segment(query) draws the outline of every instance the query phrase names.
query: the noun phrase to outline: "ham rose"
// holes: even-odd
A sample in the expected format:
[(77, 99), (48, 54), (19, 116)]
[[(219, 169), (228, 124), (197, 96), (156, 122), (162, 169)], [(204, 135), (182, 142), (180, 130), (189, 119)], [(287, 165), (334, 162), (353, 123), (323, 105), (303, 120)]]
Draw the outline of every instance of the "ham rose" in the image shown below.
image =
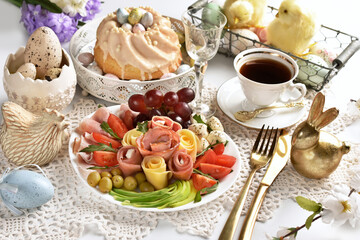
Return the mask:
[(179, 123), (178, 123), (174, 121), (168, 117), (162, 116), (154, 116), (151, 121), (150, 121), (148, 126), (149, 128), (162, 127), (169, 129), (176, 131), (175, 132), (183, 128), (182, 127)]
[(142, 156), (157, 155), (163, 157), (166, 162), (170, 158), (174, 151), (178, 149), (180, 141), (179, 135), (175, 131), (161, 127), (157, 127), (149, 129), (144, 135), (137, 138), (136, 142), (139, 150)]
[(187, 154), (185, 150), (180, 150), (176, 152), (175, 152), (171, 158), (168, 162), (168, 166), (171, 172), (173, 173), (174, 177), (180, 180), (189, 180), (191, 177), (193, 170), (193, 162), (192, 157), (188, 154)]
[(119, 167), (123, 173), (125, 177), (132, 175), (137, 172), (141, 171), (141, 167), (142, 157), (139, 151), (136, 147), (132, 146), (124, 146), (118, 151), (117, 155), (117, 159), (119, 164)]

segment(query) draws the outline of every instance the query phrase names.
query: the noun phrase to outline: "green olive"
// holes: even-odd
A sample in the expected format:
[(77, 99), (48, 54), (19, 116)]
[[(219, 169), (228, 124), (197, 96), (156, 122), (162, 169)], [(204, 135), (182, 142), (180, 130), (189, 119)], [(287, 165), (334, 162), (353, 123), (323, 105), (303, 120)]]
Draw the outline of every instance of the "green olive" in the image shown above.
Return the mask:
[(112, 178), (112, 174), (109, 172), (105, 171), (101, 173), (101, 177), (103, 178), (104, 177)]
[(138, 184), (139, 185), (144, 182), (146, 181), (146, 177), (144, 173), (142, 172), (138, 172), (135, 176), (135, 178)]
[(101, 178), (101, 179), (99, 183), (99, 190), (104, 193), (107, 193), (111, 191), (112, 189), (112, 180), (108, 177), (105, 177)]
[(111, 170), (111, 174), (114, 176), (118, 175), (122, 175), (122, 171), (118, 168), (114, 168)]
[(95, 171), (93, 172), (92, 172), (88, 175), (87, 180), (88, 184), (93, 187), (96, 187), (98, 184), (101, 178), (100, 174), (98, 173), (100, 172)]
[(135, 178), (136, 177), (130, 176), (129, 176), (125, 178), (124, 182), (124, 186), (126, 190), (134, 190), (137, 186), (137, 182)]
[(144, 181), (146, 182), (141, 183), (139, 187), (140, 191), (143, 192), (151, 192), (155, 190), (153, 186), (154, 185), (152, 185), (148, 182)]
[(121, 188), (123, 186), (124, 182), (124, 181), (123, 177), (119, 175), (116, 175), (112, 177), (113, 186), (116, 188)]

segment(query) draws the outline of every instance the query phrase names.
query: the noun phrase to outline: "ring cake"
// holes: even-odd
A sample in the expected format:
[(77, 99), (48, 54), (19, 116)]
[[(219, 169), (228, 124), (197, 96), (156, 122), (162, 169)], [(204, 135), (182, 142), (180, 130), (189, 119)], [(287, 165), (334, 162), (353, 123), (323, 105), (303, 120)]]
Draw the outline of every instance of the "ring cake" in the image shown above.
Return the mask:
[[(180, 65), (182, 60), (179, 40), (177, 35), (171, 27), (171, 23), (169, 19), (161, 16), (160, 14), (149, 7), (141, 7), (140, 10), (145, 13), (148, 12), (152, 14), (153, 20), (152, 25), (141, 31), (135, 29), (136, 24), (129, 30), (129, 23), (121, 24), (116, 12), (111, 13), (102, 20), (97, 30), (97, 39), (94, 50), (94, 57), (97, 64), (105, 73), (109, 73), (117, 75), (121, 79), (129, 79), (148, 80), (157, 79), (167, 73), (175, 72)], [(134, 8), (124, 8), (131, 15)]]

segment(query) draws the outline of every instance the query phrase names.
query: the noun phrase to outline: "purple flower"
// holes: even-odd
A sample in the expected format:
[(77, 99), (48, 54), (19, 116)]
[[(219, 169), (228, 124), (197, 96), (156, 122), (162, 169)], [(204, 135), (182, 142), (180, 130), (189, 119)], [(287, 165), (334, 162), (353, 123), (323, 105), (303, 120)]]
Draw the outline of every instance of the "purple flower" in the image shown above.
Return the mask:
[(43, 10), (40, 5), (35, 5), (27, 4), (24, 0), (22, 6), (21, 10), (22, 14), (20, 21), (21, 22), (23, 22), (25, 27), (29, 34), (30, 34), (35, 31), (38, 27), (43, 26), (46, 21), (46, 10)]
[(79, 13), (75, 15), (75, 19), (77, 19), (81, 21), (85, 21), (92, 20), (95, 16), (95, 15), (101, 11), (100, 6), (101, 8), (101, 4), (100, 0), (89, 0), (86, 5), (85, 8), (87, 13), (86, 16), (81, 16)]

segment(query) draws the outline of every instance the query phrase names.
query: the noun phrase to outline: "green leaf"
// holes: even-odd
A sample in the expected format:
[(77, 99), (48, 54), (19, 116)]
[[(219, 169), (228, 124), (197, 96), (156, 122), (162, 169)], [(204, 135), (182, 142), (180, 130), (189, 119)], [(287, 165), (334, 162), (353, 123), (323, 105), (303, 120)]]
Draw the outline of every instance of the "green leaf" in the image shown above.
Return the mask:
[[(298, 228), (289, 228), (287, 229), (291, 232), (294, 231), (296, 232), (294, 232), (293, 234), (295, 239), (296, 237), (298, 232), (298, 230), (296, 229)], [(295, 231), (295, 230), (297, 230), (297, 231)]]
[[(98, 169), (107, 169), (110, 167), (108, 166), (102, 166), (104, 167), (98, 166), (94, 166), (86, 168), (91, 170)], [(118, 165), (114, 165), (116, 166), (112, 166), (114, 167), (118, 167)]]
[(200, 192), (202, 194), (209, 194), (216, 191), (219, 183), (217, 180), (217, 183), (212, 186), (208, 188), (201, 189)]
[(90, 145), (87, 147), (79, 151), (82, 152), (86, 152), (103, 151), (108, 151), (117, 153), (116, 152), (118, 151), (113, 148), (112, 149), (111, 143), (109, 147), (108, 145), (101, 143), (98, 144), (100, 145)]
[(202, 198), (199, 190), (196, 194), (195, 198), (194, 199), (194, 203), (199, 202), (200, 202)]
[(296, 201), (299, 205), (302, 208), (306, 210), (314, 212), (318, 212), (321, 208), (321, 204), (301, 196), (297, 196), (299, 197), (296, 197)]
[(100, 125), (103, 130), (108, 133), (114, 138), (120, 140), (122, 140), (110, 127), (108, 123), (104, 121), (105, 122), (100, 123), (102, 124)]
[(280, 238), (275, 237), (274, 236), (272, 240), (280, 240)]
[(193, 173), (199, 174), (203, 176), (207, 177), (213, 180), (217, 181), (219, 181), (215, 179), (209, 175), (204, 173), (199, 170), (194, 168), (193, 171)]
[(97, 107), (99, 108), (104, 107), (100, 104), (99, 103)]
[(193, 118), (197, 123), (201, 123), (206, 125), (208, 129), (209, 132), (213, 131), (212, 130), (208, 124), (203, 121), (200, 115), (196, 114), (193, 116)]
[(137, 131), (139, 131), (145, 134), (148, 130), (148, 121), (143, 121), (145, 122), (140, 122), (142, 123), (138, 122), (137, 125)]
[(48, 0), (25, 0), (26, 2), (27, 3), (35, 5), (40, 5), (42, 8), (54, 13), (62, 13), (62, 9), (55, 4), (51, 2)]
[(22, 5), (22, 0), (6, 0), (9, 2), (13, 4), (18, 7), (21, 7)]
[(306, 228), (309, 229), (312, 223), (314, 218), (318, 213), (319, 212), (315, 212), (309, 216), (306, 220), (305, 225)]

